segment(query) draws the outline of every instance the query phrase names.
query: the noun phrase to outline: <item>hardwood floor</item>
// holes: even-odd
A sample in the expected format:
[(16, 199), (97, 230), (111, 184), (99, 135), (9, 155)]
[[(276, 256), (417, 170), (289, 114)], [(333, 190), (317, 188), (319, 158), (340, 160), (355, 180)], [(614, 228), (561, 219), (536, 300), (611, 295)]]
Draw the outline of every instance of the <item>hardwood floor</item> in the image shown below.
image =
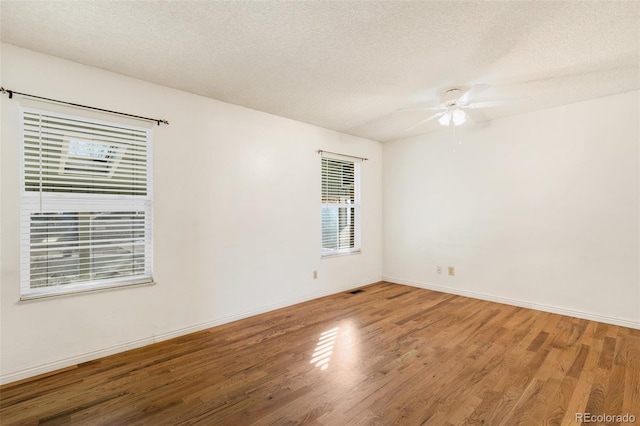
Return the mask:
[(303, 424), (326, 425), (387, 425), (397, 423), (411, 425), (535, 425), (576, 424), (575, 413), (634, 415), (640, 425), (640, 331), (611, 325), (387, 283), (369, 285), (359, 294), (341, 293), (84, 364), (59, 373), (0, 388), (0, 421), (3, 425), (24, 424), (65, 425), (238, 425)]

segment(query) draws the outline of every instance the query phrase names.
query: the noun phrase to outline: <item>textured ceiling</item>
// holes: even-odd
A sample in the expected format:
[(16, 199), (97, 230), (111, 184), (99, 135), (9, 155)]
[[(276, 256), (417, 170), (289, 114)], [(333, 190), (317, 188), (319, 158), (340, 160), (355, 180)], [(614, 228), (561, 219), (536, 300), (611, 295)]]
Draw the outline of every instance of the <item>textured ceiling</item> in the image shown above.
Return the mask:
[(640, 88), (640, 1), (544, 2), (494, 2), (320, 1), (288, 2), (136, 1), (4, 1), (0, 2), (1, 41), (182, 90), (379, 141), (391, 140), (436, 130), (440, 126), (434, 121), (406, 130), (429, 115), (431, 111), (397, 111), (402, 108), (439, 105), (442, 92), (453, 87), (467, 88), (480, 83), (492, 85), (474, 101), (525, 97), (530, 99), (511, 106), (471, 111), (473, 119), (478, 122), (627, 91)]

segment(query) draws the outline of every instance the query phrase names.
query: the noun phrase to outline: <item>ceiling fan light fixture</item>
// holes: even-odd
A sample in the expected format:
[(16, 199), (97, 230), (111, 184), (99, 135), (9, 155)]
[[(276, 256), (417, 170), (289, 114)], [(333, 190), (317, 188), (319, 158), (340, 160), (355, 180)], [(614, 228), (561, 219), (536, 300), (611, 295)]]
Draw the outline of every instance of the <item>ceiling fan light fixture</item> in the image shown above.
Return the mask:
[(438, 121), (441, 125), (445, 126), (449, 126), (451, 122), (452, 118), (452, 113), (449, 111), (448, 111), (438, 119)]
[(459, 109), (455, 109), (451, 112), (453, 124), (454, 126), (458, 126), (464, 124), (467, 120), (467, 116), (465, 112)]
[(449, 110), (438, 119), (439, 123), (444, 126), (449, 126), (453, 124), (455, 126), (459, 126), (463, 124), (467, 121), (467, 114), (460, 109), (456, 108), (452, 108)]

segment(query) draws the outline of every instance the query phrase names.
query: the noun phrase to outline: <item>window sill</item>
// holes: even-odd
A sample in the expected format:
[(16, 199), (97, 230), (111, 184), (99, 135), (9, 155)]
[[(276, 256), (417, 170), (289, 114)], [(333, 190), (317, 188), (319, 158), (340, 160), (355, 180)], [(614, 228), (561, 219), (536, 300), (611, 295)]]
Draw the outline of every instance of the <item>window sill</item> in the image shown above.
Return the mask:
[(362, 253), (362, 250), (356, 250), (358, 251), (343, 252), (327, 254), (322, 254), (320, 259), (324, 259), (338, 257), (354, 255), (358, 255)]
[(148, 280), (114, 284), (107, 284), (92, 286), (87, 286), (72, 288), (56, 289), (58, 290), (21, 295), (19, 301), (22, 302), (30, 302), (36, 300), (53, 298), (78, 295), (89, 293), (101, 292), (133, 287), (138, 287), (155, 285), (157, 283), (151, 279), (146, 279)]

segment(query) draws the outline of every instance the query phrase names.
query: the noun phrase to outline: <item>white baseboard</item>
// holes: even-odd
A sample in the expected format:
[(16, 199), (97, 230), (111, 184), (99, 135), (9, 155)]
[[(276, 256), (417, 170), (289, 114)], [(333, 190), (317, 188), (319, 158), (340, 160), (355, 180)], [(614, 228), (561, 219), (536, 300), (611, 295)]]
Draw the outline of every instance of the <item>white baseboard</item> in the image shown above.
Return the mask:
[(636, 329), (640, 329), (640, 321), (634, 321), (611, 317), (549, 305), (528, 302), (516, 299), (502, 297), (452, 288), (433, 284), (401, 279), (393, 277), (383, 277), (383, 280), (391, 283), (400, 284), (452, 294), (516, 306), (557, 314), (589, 320)]
[(19, 370), (0, 375), (0, 385), (2, 385), (40, 375), (75, 366), (81, 363), (90, 361), (118, 353), (189, 334), (231, 322), (282, 308), (296, 304), (338, 293), (381, 281), (379, 277), (364, 282), (348, 285), (270, 305), (198, 324), (119, 344), (103, 348), (98, 350)]

